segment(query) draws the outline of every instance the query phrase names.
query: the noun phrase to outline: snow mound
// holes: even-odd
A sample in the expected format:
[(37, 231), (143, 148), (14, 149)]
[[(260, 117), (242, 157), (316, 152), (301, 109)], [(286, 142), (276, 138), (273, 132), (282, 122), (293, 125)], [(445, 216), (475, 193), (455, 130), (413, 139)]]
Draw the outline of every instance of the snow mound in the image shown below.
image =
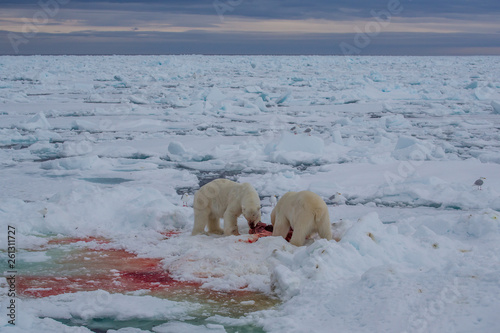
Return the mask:
[(464, 230), (466, 234), (477, 238), (484, 237), (488, 237), (488, 235), (494, 235), (500, 233), (500, 213), (491, 209), (487, 209), (477, 214), (472, 214), (464, 215), (459, 222), (458, 226), (461, 228), (456, 231), (460, 230)]
[[(245, 242), (249, 237), (248, 232), (242, 230), (248, 229), (242, 223), (239, 228), (242, 235), (225, 237), (197, 236), (183, 235), (169, 240), (167, 244), (159, 244), (153, 253), (160, 253), (165, 258), (163, 262), (165, 269), (172, 273), (174, 278), (181, 280), (201, 282), (203, 287), (215, 290), (226, 291), (242, 289), (270, 293), (269, 271), (272, 265), (266, 259), (274, 250), (292, 247), (282, 237), (266, 237), (258, 240), (258, 246), (252, 246), (252, 250), (248, 251), (249, 244)], [(227, 255), (228, 251), (231, 255)]]
[(398, 140), (394, 150), (391, 155), (398, 160), (403, 160), (422, 161), (430, 159), (433, 147), (431, 144), (422, 141), (412, 137), (405, 136), (401, 136)]
[(284, 132), (277, 143), (268, 144), (265, 149), (265, 153), (269, 156), (270, 160), (278, 163), (294, 165), (307, 164), (311, 165), (319, 163), (323, 156), (324, 146), (324, 140), (318, 137), (301, 134), (294, 135), (294, 134)]
[(149, 296), (130, 296), (118, 294), (111, 294), (105, 291), (99, 290), (98, 291), (82, 292), (71, 294), (64, 294), (56, 296), (51, 296), (46, 299), (27, 300), (28, 306), (30, 302), (36, 303), (43, 303), (43, 307), (39, 304), (39, 316), (46, 316), (54, 318), (70, 318), (74, 317), (86, 320), (105, 317), (117, 320), (126, 320), (134, 318), (161, 319), (175, 319), (184, 317), (187, 311), (197, 308), (195, 305), (180, 302), (176, 302)]
[[(182, 143), (177, 141), (171, 141), (168, 146), (168, 159), (173, 161), (192, 162), (203, 162), (214, 163), (209, 161), (215, 157), (211, 154), (201, 154), (197, 153), (194, 149), (186, 149)], [(192, 168), (196, 169), (202, 165), (197, 165)]]
[(40, 167), (45, 170), (80, 170), (105, 169), (109, 169), (111, 166), (110, 162), (100, 158), (96, 154), (91, 156), (78, 156), (46, 161), (41, 163)]
[[(57, 193), (41, 206), (37, 206), (15, 199), (9, 199), (2, 207), (4, 214), (13, 223), (19, 223), (19, 231), (29, 234), (35, 232), (76, 236), (84, 236), (88, 235), (108, 237), (120, 233), (137, 232), (138, 229), (151, 229), (161, 231), (167, 229), (178, 229), (187, 228), (193, 224), (188, 220), (191, 213), (174, 206), (168, 199), (157, 190), (149, 188), (132, 188), (118, 185), (110, 188), (75, 182), (73, 188)], [(23, 222), (19, 220), (18, 211), (24, 211), (29, 212), (30, 217), (29, 221)], [(47, 211), (45, 219), (39, 211), (45, 207)]]
[(205, 101), (214, 102), (219, 102), (227, 98), (220, 90), (219, 88), (215, 87), (213, 87), (213, 88), (209, 90), (202, 93), (202, 97), (203, 96)]
[(15, 127), (26, 130), (33, 131), (37, 129), (42, 129), (47, 130), (52, 128), (52, 127), (46, 118), (45, 114), (42, 112), (40, 112), (35, 115), (26, 121), (21, 123)]
[(132, 104), (143, 105), (145, 105), (149, 103), (146, 99), (141, 96), (129, 96), (129, 99)]
[(496, 101), (492, 101), (491, 104), (491, 105), (493, 109), (493, 113), (496, 114), (500, 114), (500, 102)]
[(31, 144), (37, 141), (37, 137), (31, 134), (29, 135), (22, 135), (17, 129), (13, 129), (3, 128), (5, 129), (0, 129), (0, 145), (23, 144)]
[(381, 124), (388, 129), (403, 128), (409, 128), (411, 127), (411, 123), (402, 115), (400, 114), (396, 114), (398, 115), (385, 116), (381, 118)]
[[(422, 265), (438, 265), (442, 261), (432, 254), (432, 247), (428, 247), (412, 237), (399, 234), (397, 227), (383, 224), (376, 213), (371, 213), (363, 217), (346, 232), (339, 243), (334, 241), (318, 240), (306, 247), (301, 247), (290, 253), (281, 251), (274, 253), (273, 257), (276, 262), (272, 274), (272, 287), (282, 298), (289, 299), (309, 291), (311, 284), (322, 284), (327, 282), (335, 284), (340, 283), (339, 279), (355, 275), (359, 276), (371, 268), (382, 265), (397, 264), (417, 269)], [(432, 240), (438, 240), (439, 236), (432, 232)]]

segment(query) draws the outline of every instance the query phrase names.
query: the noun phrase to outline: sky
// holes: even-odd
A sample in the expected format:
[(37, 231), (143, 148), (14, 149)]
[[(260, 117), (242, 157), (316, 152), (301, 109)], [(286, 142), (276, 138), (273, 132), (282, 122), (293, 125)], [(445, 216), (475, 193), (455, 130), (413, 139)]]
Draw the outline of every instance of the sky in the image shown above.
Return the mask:
[(339, 0), (166, 0), (126, 1), (40, 0), (0, 0), (0, 55), (63, 54), (252, 54), (385, 55), (500, 55), (500, 0)]

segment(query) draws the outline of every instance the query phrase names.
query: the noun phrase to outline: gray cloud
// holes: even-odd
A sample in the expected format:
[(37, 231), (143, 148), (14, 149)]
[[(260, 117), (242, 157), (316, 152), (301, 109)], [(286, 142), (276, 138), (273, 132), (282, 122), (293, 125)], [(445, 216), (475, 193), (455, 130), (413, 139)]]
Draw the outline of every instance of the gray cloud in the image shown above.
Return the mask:
[[(77, 21), (83, 26), (130, 27), (130, 31), (112, 32), (94, 32), (90, 31), (66, 34), (48, 34), (40, 33), (19, 46), (19, 54), (140, 54), (191, 53), (214, 54), (341, 54), (340, 43), (353, 45), (356, 34), (286, 34), (274, 33), (237, 33), (233, 32), (217, 33), (202, 30), (221, 24), (221, 15), (232, 20), (245, 19), (288, 19), (299, 20), (308, 18), (349, 21), (369, 18), (373, 21), (373, 15), (395, 6), (399, 8), (397, 16), (421, 22), (431, 18), (435, 22), (449, 18), (482, 24), (488, 16), (491, 21), (500, 10), (500, 2), (496, 0), (479, 0), (474, 2), (465, 0), (417, 0), (343, 0), (339, 1), (323, 0), (304, 1), (300, 0), (193, 0), (145, 1), (117, 0), (95, 1), (72, 0), (61, 6), (62, 10), (53, 18), (60, 23), (69, 20)], [(369, 45), (358, 49), (358, 54), (462, 54), (477, 53), (500, 54), (497, 33), (472, 34), (392, 33), (383, 30), (371, 39)], [(12, 12), (28, 18), (41, 7), (37, 4), (55, 0), (3, 0), (0, 4), (0, 19)], [(155, 24), (188, 27), (190, 32), (146, 32), (148, 25)], [(7, 32), (0, 32), (0, 54), (14, 54)], [(489, 25), (495, 27), (495, 21)]]
[[(349, 43), (354, 45), (356, 34), (324, 34), (290, 35), (283, 36), (253, 33), (242, 34), (238, 33), (228, 34), (207, 33), (202, 31), (192, 31), (181, 33), (141, 32), (134, 31), (126, 32), (97, 32), (88, 31), (71, 34), (63, 34), (57, 35), (40, 33), (26, 44), (19, 46), (23, 54), (282, 54), (316, 54), (321, 55), (342, 54), (340, 43)], [(457, 55), (470, 54), (464, 47), (464, 43), (469, 50), (475, 50), (474, 54), (499, 54), (500, 50), (498, 46), (498, 34), (435, 34), (413, 33), (381, 33), (359, 52), (359, 55)], [(13, 54), (12, 49), (6, 37), (7, 32), (0, 32), (0, 54)]]
[[(312, 18), (335, 19), (351, 19), (355, 17), (367, 18), (371, 16), (371, 12), (385, 9), (396, 4), (404, 9), (399, 15), (407, 17), (428, 16), (451, 17), (449, 16), (466, 15), (491, 14), (500, 13), (500, 2), (496, 0), (442, 0), (438, 1), (432, 0), (344, 0), (337, 1), (325, 0), (313, 0), (309, 1), (297, 0), (156, 0), (139, 1), (135, 0), (114, 0), (94, 1), (72, 0), (63, 6), (67, 8), (128, 11), (137, 12), (151, 11), (159, 13), (217, 15), (216, 6), (226, 14), (254, 18), (297, 19)], [(0, 7), (9, 8), (36, 8), (38, 2), (31, 0), (4, 0), (0, 3)], [(40, 0), (46, 2), (51, 0)]]

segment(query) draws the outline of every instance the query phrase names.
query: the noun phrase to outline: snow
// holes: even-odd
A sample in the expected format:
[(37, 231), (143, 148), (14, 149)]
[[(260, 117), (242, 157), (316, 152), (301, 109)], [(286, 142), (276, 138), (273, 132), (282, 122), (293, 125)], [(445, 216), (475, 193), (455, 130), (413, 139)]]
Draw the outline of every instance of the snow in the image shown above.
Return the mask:
[(265, 151), (269, 156), (271, 161), (283, 164), (297, 165), (302, 164), (311, 164), (318, 163), (322, 158), (324, 147), (323, 138), (310, 136), (302, 133), (299, 134), (285, 133), (278, 139), (277, 143), (271, 143), (266, 146)]
[(493, 109), (493, 113), (496, 114), (500, 114), (500, 102), (493, 100), (491, 103), (491, 105)]
[[(109, 244), (77, 242), (74, 248), (117, 249), (161, 261), (161, 267), (176, 280), (196, 283), (201, 291), (226, 293), (228, 300), (184, 296), (160, 297), (143, 290), (120, 294), (102, 290), (67, 293), (39, 298), (16, 295), (17, 312), (16, 327), (7, 322), (8, 291), (7, 272), (0, 279), (1, 308), (0, 327), (1, 332), (88, 332), (105, 327), (110, 332), (223, 332), (261, 330), (267, 332), (385, 332), (497, 332), (500, 303), (500, 178), (499, 57), (471, 57), (161, 56), (63, 57), (0, 57), (0, 239), (7, 240), (9, 226), (15, 226), (19, 275), (31, 273), (37, 267), (50, 267), (53, 254), (46, 252), (51, 239), (101, 237), (109, 240)], [(192, 207), (183, 207), (182, 195), (192, 196), (206, 182), (221, 177), (252, 184), (262, 198), (262, 222), (270, 224), (271, 196), (280, 197), (288, 191), (312, 190), (327, 202), (335, 241), (311, 238), (303, 247), (294, 247), (280, 237), (264, 237), (249, 243), (248, 225), (241, 216), (238, 221), (241, 236), (191, 236), (194, 216)], [(481, 189), (472, 184), (480, 177), (486, 178)], [(6, 245), (0, 252), (1, 261), (7, 263)], [(66, 247), (51, 245), (50, 249), (66, 252)], [(179, 233), (172, 237), (163, 236), (173, 230)], [(247, 298), (238, 298), (237, 292), (247, 293)]]
[(43, 112), (41, 112), (24, 122), (20, 123), (17, 127), (21, 129), (27, 130), (29, 131), (37, 129), (45, 129), (47, 130), (51, 128), (51, 126), (47, 120)]

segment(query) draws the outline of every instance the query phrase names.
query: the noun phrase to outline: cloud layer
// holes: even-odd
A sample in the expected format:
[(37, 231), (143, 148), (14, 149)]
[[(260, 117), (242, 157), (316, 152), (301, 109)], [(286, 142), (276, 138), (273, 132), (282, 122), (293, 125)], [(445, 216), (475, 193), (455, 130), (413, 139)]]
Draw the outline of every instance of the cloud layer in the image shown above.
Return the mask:
[(499, 54), (498, 49), (500, 1), (430, 1), (426, 0), (344, 1), (255, 0), (171, 1), (99, 1), (61, 0), (17, 1), (5, 0), (0, 5), (0, 54), (30, 54), (77, 53), (77, 49), (84, 48), (86, 54), (124, 53), (129, 54), (146, 53), (277, 54), (346, 54), (344, 46), (350, 45), (355, 54)]

